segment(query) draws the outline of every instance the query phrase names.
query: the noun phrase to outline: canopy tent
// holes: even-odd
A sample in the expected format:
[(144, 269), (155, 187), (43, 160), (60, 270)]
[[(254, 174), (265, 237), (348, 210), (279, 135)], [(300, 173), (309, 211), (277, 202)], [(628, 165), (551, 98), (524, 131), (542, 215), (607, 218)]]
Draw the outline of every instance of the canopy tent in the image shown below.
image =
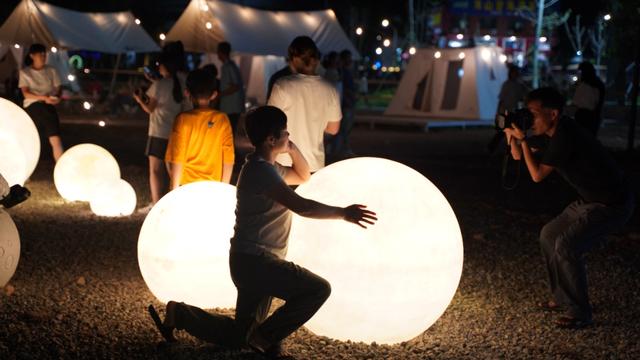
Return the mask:
[(261, 10), (216, 0), (192, 0), (166, 37), (167, 41), (182, 41), (187, 51), (207, 53), (215, 53), (219, 41), (226, 41), (232, 44), (234, 51), (246, 54), (286, 56), (289, 44), (297, 36), (306, 35), (313, 38), (321, 52), (338, 51), (349, 48), (355, 59), (359, 58), (359, 54), (339, 24), (333, 11), (329, 9), (321, 11), (289, 12)]
[(216, 0), (192, 0), (166, 37), (166, 41), (182, 41), (186, 51), (206, 53), (215, 53), (219, 42), (224, 41), (231, 43), (233, 50), (240, 56), (235, 58), (242, 71), (248, 97), (260, 102), (264, 101), (269, 77), (283, 66), (289, 44), (297, 36), (306, 35), (313, 38), (321, 52), (350, 50), (356, 60), (360, 55), (339, 24), (332, 10), (300, 12), (289, 12), (261, 10)]
[(391, 102), (384, 113), (390, 118), (413, 117), (422, 121), (447, 119), (456, 120), (489, 120), (494, 118), (497, 107), (499, 94), (502, 83), (507, 79), (507, 68), (501, 60), (502, 53), (500, 47), (480, 47), (457, 49), (420, 49), (412, 57)]
[(118, 54), (129, 51), (142, 52), (154, 52), (160, 50), (158, 46), (146, 32), (143, 28), (135, 23), (135, 17), (129, 12), (99, 13), (86, 13), (70, 10), (34, 0), (23, 0), (0, 28), (0, 42), (5, 44), (27, 46), (33, 43), (41, 43), (48, 47), (54, 47), (66, 49), (80, 49), (114, 54)]

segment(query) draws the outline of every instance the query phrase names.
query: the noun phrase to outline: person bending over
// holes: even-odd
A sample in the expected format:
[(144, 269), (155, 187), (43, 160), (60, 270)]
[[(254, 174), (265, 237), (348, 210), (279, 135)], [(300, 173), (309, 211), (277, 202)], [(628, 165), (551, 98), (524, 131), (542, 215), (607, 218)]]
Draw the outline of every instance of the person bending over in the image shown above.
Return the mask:
[(542, 152), (540, 161), (536, 160), (522, 130), (514, 126), (504, 130), (510, 140), (511, 154), (517, 160), (524, 158), (528, 170), (534, 182), (541, 182), (553, 171), (557, 171), (577, 192), (580, 198), (567, 206), (562, 213), (544, 226), (540, 234), (540, 243), (548, 274), (552, 299), (538, 304), (542, 310), (567, 312), (556, 320), (557, 327), (575, 329), (584, 327), (592, 324), (592, 310), (588, 298), (586, 269), (583, 257), (585, 253), (601, 242), (605, 236), (622, 227), (631, 217), (635, 203), (632, 191), (612, 158), (593, 135), (570, 118), (561, 116), (565, 101), (562, 95), (553, 88), (540, 88), (528, 93), (526, 104), (534, 119), (532, 130), (534, 135), (546, 135), (549, 139), (548, 144)]

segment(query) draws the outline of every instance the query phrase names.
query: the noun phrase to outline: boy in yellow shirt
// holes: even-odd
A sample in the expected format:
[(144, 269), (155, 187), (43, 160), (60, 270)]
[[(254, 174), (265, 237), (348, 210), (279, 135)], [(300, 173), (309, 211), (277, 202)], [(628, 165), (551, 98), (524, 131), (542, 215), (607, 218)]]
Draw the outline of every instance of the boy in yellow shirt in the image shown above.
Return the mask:
[(232, 175), (234, 160), (234, 150), (233, 135), (230, 122), (226, 114), (209, 108), (209, 102), (217, 96), (216, 85), (216, 80), (211, 73), (201, 69), (197, 69), (189, 73), (186, 82), (186, 89), (194, 105), (194, 109), (180, 114), (176, 118), (169, 140), (165, 160), (169, 170), (171, 190), (188, 183), (203, 180), (221, 181), (229, 184)]

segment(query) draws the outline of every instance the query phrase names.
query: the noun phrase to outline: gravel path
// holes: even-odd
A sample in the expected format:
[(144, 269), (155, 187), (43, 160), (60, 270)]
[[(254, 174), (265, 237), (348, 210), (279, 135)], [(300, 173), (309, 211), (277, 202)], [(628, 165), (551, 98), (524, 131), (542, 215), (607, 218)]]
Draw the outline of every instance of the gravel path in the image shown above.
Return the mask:
[[(357, 128), (353, 136), (354, 150), (363, 155), (382, 156), (405, 163), (429, 177), (449, 199), (461, 225), (465, 249), (465, 264), (459, 288), (447, 311), (432, 327), (412, 340), (393, 345), (383, 345), (336, 341), (301, 329), (284, 342), (291, 353), (301, 359), (487, 359), (501, 358), (590, 359), (640, 359), (640, 218), (637, 214), (623, 231), (612, 236), (606, 245), (588, 255), (591, 296), (596, 308), (595, 316), (596, 326), (580, 331), (566, 331), (553, 328), (552, 315), (534, 311), (534, 303), (548, 296), (537, 236), (539, 228), (573, 198), (573, 192), (558, 177), (534, 186), (525, 175), (516, 191), (506, 192), (499, 185), (500, 157), (487, 155), (484, 146), (491, 134), (490, 129), (439, 130), (426, 133), (380, 127), (374, 131)], [(163, 308), (148, 290), (140, 274), (137, 262), (137, 238), (144, 216), (138, 215), (115, 219), (92, 216), (87, 203), (66, 203), (58, 195), (52, 183), (53, 163), (45, 156), (28, 185), (33, 194), (30, 200), (10, 211), (21, 235), (22, 253), (17, 271), (10, 283), (0, 293), (0, 359), (69, 358), (170, 359), (259, 359), (249, 351), (226, 351), (180, 334), (180, 344), (169, 346), (162, 343), (145, 311), (149, 302)], [(143, 127), (99, 127), (66, 123), (63, 127), (65, 143), (93, 142), (108, 148), (120, 162), (123, 177), (137, 189), (139, 205), (148, 202), (147, 170), (143, 151), (146, 133)], [(640, 160), (635, 156), (616, 155), (633, 177), (636, 185), (640, 184)]]

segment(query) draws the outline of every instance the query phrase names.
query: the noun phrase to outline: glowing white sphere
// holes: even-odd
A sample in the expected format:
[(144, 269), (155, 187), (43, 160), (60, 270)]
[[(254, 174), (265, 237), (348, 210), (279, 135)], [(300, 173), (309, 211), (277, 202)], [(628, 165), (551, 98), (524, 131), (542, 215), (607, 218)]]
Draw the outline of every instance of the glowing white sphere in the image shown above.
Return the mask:
[(221, 307), (226, 308), (235, 307), (237, 292), (230, 275), (228, 260), (229, 256), (230, 240), (234, 233), (236, 194), (235, 187), (224, 183), (209, 181), (202, 181), (184, 185), (168, 193), (151, 209), (142, 226), (138, 241), (138, 260), (142, 275), (151, 292), (161, 301), (166, 303), (170, 300), (180, 301), (203, 308)]
[(38, 133), (34, 123), (24, 110), (12, 102), (0, 97), (0, 170), (9, 185), (19, 184), (23, 185), (26, 180), (31, 176), (38, 162), (40, 154), (40, 141)]
[(137, 200), (135, 191), (129, 183), (122, 179), (104, 181), (98, 185), (90, 200), (90, 207), (94, 214), (101, 216), (107, 216), (111, 217), (120, 216), (126, 216), (132, 214), (135, 209)]
[(101, 182), (120, 179), (120, 170), (117, 162), (113, 156), (105, 149), (97, 145), (91, 144), (79, 144), (65, 151), (56, 164), (54, 170), (54, 182), (57, 190), (64, 199), (71, 201), (90, 201), (93, 193), (97, 191), (98, 186)]
[(18, 232), (16, 227), (10, 216), (4, 211), (0, 209), (0, 287), (5, 286), (9, 281), (15, 272), (20, 256), (20, 241)]
[(306, 326), (317, 334), (343, 340), (385, 343), (393, 343), (411, 339), (429, 328), (444, 312), (456, 291), (462, 271), (463, 257), (462, 237), (456, 217), (446, 199), (428, 179), (407, 166), (388, 160), (376, 158), (355, 158), (335, 163), (320, 170), (296, 190), (301, 196), (336, 206), (363, 204), (378, 214), (378, 222), (366, 230), (341, 220), (317, 220), (295, 216), (292, 224), (288, 259), (327, 279), (332, 285), (332, 295)]

